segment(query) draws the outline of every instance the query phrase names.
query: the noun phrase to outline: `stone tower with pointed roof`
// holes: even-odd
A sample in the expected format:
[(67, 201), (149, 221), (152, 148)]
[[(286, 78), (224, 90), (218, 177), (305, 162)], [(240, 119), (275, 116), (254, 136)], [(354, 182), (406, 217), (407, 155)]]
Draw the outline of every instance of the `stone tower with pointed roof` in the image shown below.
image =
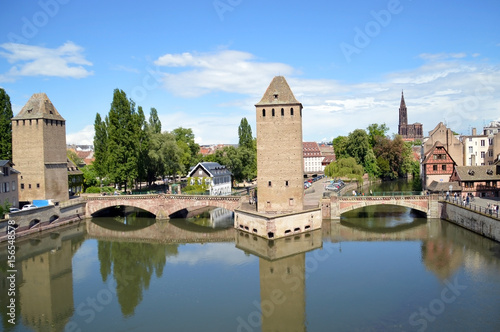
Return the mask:
[(402, 93), (399, 111), (399, 117), (398, 134), (406, 141), (423, 140), (423, 128), (421, 123), (408, 124), (407, 109), (404, 98), (403, 90)]
[(29, 202), (35, 199), (53, 199), (57, 201), (68, 200), (68, 185), (65, 120), (58, 112), (45, 93), (37, 93), (32, 95), (26, 104), (12, 120), (12, 144), (13, 162), (20, 173), (19, 184), (19, 202)]
[(261, 99), (256, 105), (257, 145), (257, 150), (258, 212), (280, 213), (303, 211), (304, 181), (302, 135), (302, 105), (294, 96), (288, 84), (283, 76), (275, 76)]

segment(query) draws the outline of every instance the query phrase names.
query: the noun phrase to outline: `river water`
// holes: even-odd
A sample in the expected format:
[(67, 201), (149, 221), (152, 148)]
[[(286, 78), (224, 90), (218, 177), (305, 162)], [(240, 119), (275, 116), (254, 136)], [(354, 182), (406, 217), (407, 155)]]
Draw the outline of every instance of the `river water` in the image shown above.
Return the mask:
[(354, 211), (337, 221), (324, 221), (322, 230), (270, 242), (232, 229), (230, 213), (218, 210), (199, 216), (160, 222), (131, 213), (125, 217), (97, 218), (59, 229), (49, 234), (17, 241), (16, 262), (15, 326), (9, 323), (5, 247), (1, 247), (1, 331), (320, 331), (500, 331), (500, 244), (443, 221), (425, 219), (406, 208), (385, 206)]

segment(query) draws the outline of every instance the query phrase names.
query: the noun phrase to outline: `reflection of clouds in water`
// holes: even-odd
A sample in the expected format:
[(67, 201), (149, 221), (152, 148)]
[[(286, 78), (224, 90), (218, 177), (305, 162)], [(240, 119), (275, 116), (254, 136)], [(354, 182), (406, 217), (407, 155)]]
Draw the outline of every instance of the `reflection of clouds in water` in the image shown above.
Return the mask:
[[(73, 281), (77, 282), (84, 279), (91, 274), (91, 271), (96, 268), (99, 269), (99, 265), (96, 267), (92, 268), (92, 265), (99, 264), (97, 253), (97, 240), (86, 240), (74, 255), (73, 258)], [(75, 265), (74, 262), (79, 262)]]
[(230, 265), (244, 265), (258, 258), (252, 255), (246, 255), (242, 250), (235, 250), (235, 246), (234, 243), (207, 243), (209, 244), (197, 245), (179, 246), (179, 253), (174, 257), (169, 257), (167, 260), (167, 264), (185, 264), (192, 265), (205, 262), (210, 263), (220, 263)]

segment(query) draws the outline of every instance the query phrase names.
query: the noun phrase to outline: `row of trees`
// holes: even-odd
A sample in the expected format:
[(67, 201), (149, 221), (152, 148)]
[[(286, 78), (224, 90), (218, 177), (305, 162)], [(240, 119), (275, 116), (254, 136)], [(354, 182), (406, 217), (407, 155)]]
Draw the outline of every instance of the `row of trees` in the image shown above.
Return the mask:
[(199, 145), (195, 143), (192, 130), (180, 127), (170, 132), (166, 131), (162, 132), (160, 120), (156, 109), (151, 107), (150, 115), (147, 122), (141, 105), (136, 108), (135, 101), (127, 99), (124, 91), (115, 88), (109, 113), (103, 121), (100, 114), (96, 114), (94, 125), (95, 134), (94, 139), (94, 157), (93, 170), (98, 177), (127, 188), (137, 182), (146, 182), (151, 185), (159, 176), (163, 178), (169, 175), (184, 174), (189, 167), (199, 161)]
[(134, 101), (128, 98), (123, 90), (115, 89), (109, 113), (104, 119), (97, 112), (94, 124), (95, 133), (94, 140), (94, 154), (95, 160), (92, 166), (84, 170), (86, 181), (86, 186), (98, 185), (94, 179), (99, 178), (118, 185), (127, 187), (139, 182), (146, 182), (150, 185), (159, 177), (182, 175), (187, 174), (191, 167), (201, 161), (216, 162), (226, 166), (233, 174), (233, 179), (237, 181), (251, 179), (256, 176), (256, 142), (252, 135), (251, 128), (246, 118), (242, 119), (238, 129), (239, 141), (239, 146), (227, 146), (212, 155), (204, 157), (199, 153), (199, 145), (195, 143), (195, 137), (192, 130), (180, 127), (170, 132), (162, 130), (161, 124), (156, 108), (151, 108), (149, 118), (147, 122), (141, 105), (136, 108)]
[[(387, 136), (389, 128), (384, 124), (371, 124), (366, 130), (360, 129), (356, 129), (347, 136), (339, 136), (333, 140), (333, 147), (338, 161), (332, 163), (325, 169), (325, 173), (330, 176), (337, 177), (347, 177), (360, 179), (363, 173), (367, 173), (372, 177), (378, 177), (391, 180), (405, 176), (410, 173), (417, 177), (419, 172), (419, 162), (414, 160), (412, 150), (412, 143), (403, 141), (400, 135), (395, 135), (392, 139)], [(418, 141), (413, 144), (419, 144)]]

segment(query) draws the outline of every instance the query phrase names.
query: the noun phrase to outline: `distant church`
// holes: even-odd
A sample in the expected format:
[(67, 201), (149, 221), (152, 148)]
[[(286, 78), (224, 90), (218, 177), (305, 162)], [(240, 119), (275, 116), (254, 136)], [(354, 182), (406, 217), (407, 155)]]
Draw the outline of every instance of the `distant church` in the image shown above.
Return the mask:
[(408, 141), (423, 140), (423, 128), (421, 123), (408, 124), (407, 109), (404, 98), (403, 91), (402, 94), (401, 101), (399, 111), (399, 118), (398, 135), (402, 136), (403, 140)]
[(26, 104), (16, 116), (12, 118), (12, 146), (13, 162), (20, 173), (19, 184), (19, 202), (30, 202), (34, 200), (52, 199), (56, 201), (69, 200), (66, 146), (66, 133), (65, 120), (58, 112), (45, 93), (37, 93), (32, 95)]

